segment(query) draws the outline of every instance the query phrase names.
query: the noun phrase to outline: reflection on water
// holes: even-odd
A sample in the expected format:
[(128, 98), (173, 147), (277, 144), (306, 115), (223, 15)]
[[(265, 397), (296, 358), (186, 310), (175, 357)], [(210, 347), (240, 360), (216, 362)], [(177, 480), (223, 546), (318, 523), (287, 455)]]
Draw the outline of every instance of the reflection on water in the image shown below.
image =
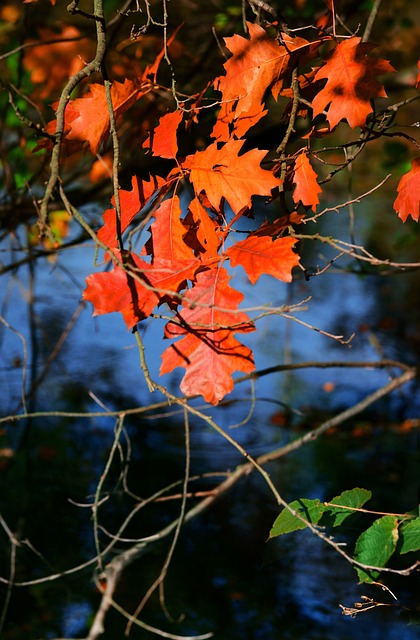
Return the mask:
[[(185, 527), (169, 572), (166, 589), (167, 604), (174, 618), (186, 614), (183, 623), (168, 623), (155, 598), (147, 612), (147, 621), (170, 632), (185, 635), (213, 631), (219, 640), (278, 640), (415, 639), (416, 633), (394, 608), (383, 607), (352, 619), (342, 616), (338, 604), (350, 606), (364, 594), (390, 603), (389, 595), (374, 587), (358, 587), (354, 570), (310, 534), (300, 532), (265, 542), (278, 510), (260, 478), (250, 475), (211, 509)], [(113, 419), (100, 417), (91, 419), (41, 418), (10, 426), (2, 435), (6, 448), (17, 448), (14, 456), (0, 460), (1, 514), (12, 530), (38, 550), (36, 554), (25, 545), (18, 549), (17, 582), (77, 565), (94, 554), (90, 510), (80, 505), (89, 504), (112, 441)], [(415, 299), (395, 285), (395, 276), (358, 276), (331, 270), (306, 282), (298, 277), (292, 288), (264, 277), (257, 288), (249, 287), (240, 273), (236, 276), (238, 287), (247, 287), (246, 305), (297, 303), (311, 296), (307, 310), (295, 313), (308, 324), (346, 337), (356, 332), (351, 349), (299, 324), (288, 324), (278, 316), (261, 320), (257, 334), (244, 337), (254, 347), (258, 369), (285, 361), (370, 360), (387, 357), (415, 363), (417, 346)], [(78, 305), (85, 276), (91, 271), (90, 252), (76, 247), (56, 264), (37, 262), (32, 334), (37, 336), (38, 353), (28, 353), (28, 371), (43, 376), (35, 397), (27, 399), (32, 408), (92, 411), (104, 406), (118, 409), (152, 401), (139, 372), (137, 349), (117, 314), (93, 319), (89, 308), (83, 310), (56, 359), (43, 368)], [(400, 431), (401, 421), (418, 416), (420, 402), (412, 384), (374, 406), (367, 414), (284, 459), (269, 465), (269, 474), (287, 501), (301, 496), (328, 499), (355, 485), (373, 490), (372, 509), (402, 512), (416, 506), (418, 457), (413, 431)], [(253, 392), (249, 383), (243, 383), (221, 408), (210, 410), (225, 430), (248, 419), (246, 424), (228, 431), (255, 456), (278, 446), (320, 423), (326, 415), (350, 405), (389, 381), (389, 370), (306, 369), (289, 375), (279, 373), (257, 380)], [(26, 638), (82, 637), (99, 597), (90, 578), (92, 566), (82, 574), (29, 589), (14, 589), (5, 635), (12, 640)], [(184, 456), (182, 417), (173, 412), (129, 419), (126, 432), (132, 450), (128, 482), (131, 491), (144, 497), (183, 476)], [(2, 290), (2, 314), (21, 335), (1, 327), (1, 412), (6, 415), (20, 410), (23, 360), (22, 336), (30, 345), (31, 335), (27, 304), (21, 294), (30, 285), (26, 274), (11, 274)], [(240, 455), (206, 425), (192, 422), (192, 474), (233, 468), (242, 461)], [(116, 597), (131, 612), (159, 572), (169, 544), (167, 540), (155, 546), (126, 571)], [(163, 503), (136, 517), (124, 533), (127, 538), (152, 534), (178, 513), (179, 503)], [(117, 490), (103, 507), (103, 526), (114, 533), (132, 503)], [(158, 376), (162, 324), (150, 322), (142, 329), (152, 376)], [(412, 580), (394, 578), (390, 583), (402, 602), (413, 603)], [(111, 611), (104, 640), (124, 638), (124, 621)], [(2, 575), (9, 575), (9, 546), (2, 530)], [(175, 391), (181, 375), (179, 370), (162, 381)], [(306, 260), (316, 266), (319, 256), (310, 247)], [(133, 629), (131, 638), (149, 638), (151, 634)], [(204, 480), (198, 485), (204, 490), (211, 485)], [(348, 532), (350, 543), (358, 529)], [(112, 470), (115, 483), (120, 470)]]

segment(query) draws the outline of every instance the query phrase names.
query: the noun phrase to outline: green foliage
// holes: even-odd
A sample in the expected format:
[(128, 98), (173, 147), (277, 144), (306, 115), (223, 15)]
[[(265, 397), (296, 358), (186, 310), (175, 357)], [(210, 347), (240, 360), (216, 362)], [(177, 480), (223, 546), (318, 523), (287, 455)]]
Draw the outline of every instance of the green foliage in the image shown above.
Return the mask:
[[(355, 552), (355, 559), (363, 564), (381, 567), (385, 566), (396, 548), (398, 537), (398, 518), (388, 515), (378, 519), (365, 531), (360, 535), (356, 543)], [(355, 567), (361, 582), (371, 582), (377, 579), (381, 571), (370, 571)]]
[[(420, 550), (420, 517), (416, 517), (417, 511), (413, 513), (385, 515), (377, 519), (364, 531), (360, 534), (355, 543), (354, 560), (360, 563), (377, 568), (370, 570), (355, 566), (358, 575), (361, 582), (374, 582), (380, 574), (380, 568), (385, 567), (394, 553), (403, 554)], [(359, 515), (361, 507), (371, 498), (371, 492), (362, 488), (356, 488), (345, 491), (328, 502), (323, 503), (316, 499), (306, 499), (302, 498), (294, 501), (284, 508), (276, 519), (270, 532), (269, 539), (301, 529), (305, 529), (308, 525), (303, 520), (312, 525), (319, 525), (325, 528), (330, 527), (340, 527), (350, 516)]]
[(420, 550), (420, 517), (418, 517), (413, 520), (403, 522), (399, 528), (398, 551), (401, 554), (418, 551)]
[[(317, 524), (325, 511), (325, 506), (319, 500), (299, 499), (289, 504), (289, 507), (300, 516), (312, 524)], [(306, 528), (306, 524), (289, 510), (285, 508), (276, 519), (270, 532), (269, 537), (271, 538), (298, 530)]]
[[(371, 492), (365, 489), (359, 488), (345, 491), (340, 495), (332, 499), (326, 514), (324, 515), (332, 517), (331, 526), (340, 526), (346, 518), (355, 514), (355, 509), (360, 509), (371, 497)], [(343, 508), (343, 507), (350, 507), (349, 511)], [(341, 505), (335, 508), (333, 505)]]

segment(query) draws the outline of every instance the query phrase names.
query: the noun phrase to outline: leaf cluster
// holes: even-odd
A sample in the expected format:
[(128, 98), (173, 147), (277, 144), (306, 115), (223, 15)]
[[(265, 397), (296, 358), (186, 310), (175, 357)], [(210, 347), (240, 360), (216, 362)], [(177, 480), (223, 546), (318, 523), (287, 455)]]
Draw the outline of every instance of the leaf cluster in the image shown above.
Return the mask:
[[(373, 523), (357, 537), (355, 544), (353, 562), (359, 578), (360, 582), (375, 582), (381, 574), (381, 568), (386, 567), (392, 557), (420, 550), (420, 517), (417, 511), (398, 515), (392, 514), (385, 514), (375, 519)], [(295, 531), (305, 529), (309, 526), (324, 529), (335, 528), (344, 529), (343, 523), (351, 518), (353, 523), (355, 518), (367, 510), (361, 508), (371, 497), (371, 492), (360, 487), (345, 491), (326, 503), (316, 499), (301, 498), (290, 503), (280, 512), (273, 525), (268, 538), (274, 538)], [(332, 542), (333, 547), (341, 543)]]

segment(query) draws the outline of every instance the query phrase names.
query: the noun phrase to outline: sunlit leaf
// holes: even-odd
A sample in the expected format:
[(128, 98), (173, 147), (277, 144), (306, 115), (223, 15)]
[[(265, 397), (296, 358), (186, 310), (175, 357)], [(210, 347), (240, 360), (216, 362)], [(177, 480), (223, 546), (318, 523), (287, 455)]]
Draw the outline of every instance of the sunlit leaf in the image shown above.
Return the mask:
[(401, 178), (397, 188), (398, 194), (393, 206), (396, 211), (403, 222), (405, 222), (410, 214), (415, 221), (419, 221), (420, 211), (420, 157), (418, 157), (413, 160), (411, 170)]
[(332, 129), (344, 118), (352, 128), (359, 127), (365, 127), (367, 117), (372, 111), (371, 98), (386, 97), (386, 93), (382, 84), (376, 80), (376, 76), (395, 71), (391, 64), (386, 60), (370, 57), (366, 55), (376, 46), (371, 43), (364, 43), (360, 37), (352, 37), (338, 43), (325, 64), (316, 74), (314, 80), (326, 79), (327, 81), (323, 89), (318, 92), (312, 103), (314, 116), (318, 115), (328, 107), (327, 119)]
[[(386, 515), (378, 519), (365, 531), (360, 535), (356, 543), (354, 556), (357, 561), (369, 566), (384, 567), (396, 549), (398, 538), (398, 518), (390, 515)], [(372, 570), (365, 570), (356, 566), (356, 570), (359, 576), (360, 582), (370, 582), (375, 581), (380, 574), (380, 571)]]
[(398, 552), (402, 554), (419, 551), (420, 549), (420, 517), (416, 518), (402, 523), (399, 529), (400, 543), (398, 546)]

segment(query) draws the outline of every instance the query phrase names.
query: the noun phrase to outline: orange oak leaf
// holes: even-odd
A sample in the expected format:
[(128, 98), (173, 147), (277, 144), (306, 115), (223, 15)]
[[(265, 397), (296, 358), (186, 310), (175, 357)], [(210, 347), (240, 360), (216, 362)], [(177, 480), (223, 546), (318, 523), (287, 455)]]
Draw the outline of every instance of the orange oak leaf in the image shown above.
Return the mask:
[[(132, 191), (120, 190), (119, 195), (120, 199), (121, 217), (121, 234), (125, 231), (133, 219), (150, 200), (154, 194), (162, 194), (165, 189), (165, 181), (158, 176), (151, 177), (149, 181), (143, 181), (134, 176), (132, 178)], [(114, 195), (111, 200), (112, 208), (105, 211), (103, 215), (104, 224), (98, 231), (98, 238), (110, 248), (114, 248), (118, 247), (117, 236), (116, 215)]]
[(398, 195), (393, 205), (396, 212), (404, 223), (409, 215), (416, 221), (419, 221), (420, 211), (420, 157), (413, 159), (411, 171), (402, 176), (397, 187)]
[(388, 97), (382, 85), (376, 79), (377, 75), (395, 71), (389, 61), (377, 58), (372, 58), (367, 55), (375, 46), (371, 43), (364, 43), (360, 37), (352, 37), (337, 44), (327, 61), (316, 74), (314, 80), (327, 79), (325, 86), (315, 97), (312, 103), (314, 117), (318, 115), (329, 105), (327, 119), (332, 129), (344, 118), (352, 128), (365, 126), (367, 116), (372, 112), (371, 99), (378, 97)]
[[(70, 131), (66, 136), (66, 140), (88, 142), (92, 154), (96, 154), (101, 144), (107, 139), (110, 128), (110, 119), (104, 85), (92, 84), (89, 87), (89, 93), (82, 97), (72, 101), (72, 108), (79, 113), (78, 117), (70, 122)], [(139, 86), (129, 79), (125, 79), (124, 83), (114, 82), (111, 87), (111, 95), (115, 119), (118, 122), (127, 109), (144, 93)]]
[[(66, 107), (63, 140), (67, 153), (71, 153), (82, 148), (88, 143), (92, 154), (96, 154), (100, 146), (108, 138), (110, 127), (110, 121), (105, 91), (105, 86), (97, 84), (89, 85), (88, 93), (81, 98), (70, 101)], [(160, 63), (168, 48), (176, 37), (179, 28), (175, 30), (152, 64), (145, 68), (140, 78), (135, 81), (126, 78), (124, 83), (114, 81), (111, 87), (111, 96), (115, 118), (117, 122), (128, 108), (136, 101), (153, 89)], [(45, 148), (52, 149), (52, 141), (47, 139), (39, 141), (34, 151)], [(46, 131), (53, 135), (56, 131), (56, 119), (47, 124)], [(57, 109), (58, 103), (52, 106)]]
[[(91, 302), (94, 307), (94, 316), (114, 312), (120, 312), (123, 316), (128, 329), (132, 328), (135, 324), (149, 316), (153, 310), (161, 301), (177, 294), (188, 279), (192, 280), (200, 262), (194, 258), (188, 260), (170, 260), (163, 258), (156, 259), (153, 264), (147, 263), (135, 254), (127, 252), (124, 257), (124, 268), (115, 264), (112, 271), (92, 274), (88, 276), (86, 280), (87, 286), (83, 293), (83, 298)], [(120, 260), (122, 255), (115, 251), (114, 255)]]
[[(65, 112), (63, 139), (63, 145), (69, 154), (86, 146), (90, 148), (92, 154), (96, 155), (101, 145), (108, 137), (110, 129), (110, 119), (104, 85), (96, 84), (91, 84), (83, 97), (70, 101), (66, 107)], [(152, 89), (148, 81), (143, 88), (137, 83), (127, 79), (123, 83), (114, 81), (111, 87), (111, 95), (115, 118), (118, 123), (122, 116), (132, 105), (138, 99)], [(39, 140), (34, 151), (44, 148), (51, 149), (53, 144), (50, 139)], [(54, 136), (56, 131), (57, 121), (53, 120), (46, 125), (46, 131)], [(58, 108), (58, 103), (54, 103), (53, 109)]]
[(231, 392), (234, 386), (232, 375), (233, 371), (252, 372), (255, 367), (251, 350), (236, 339), (233, 333), (254, 331), (254, 327), (245, 313), (237, 310), (238, 305), (243, 299), (243, 295), (229, 286), (229, 276), (224, 268), (206, 270), (199, 273), (194, 287), (184, 295), (183, 308), (178, 317), (186, 324), (182, 326), (169, 322), (165, 330), (166, 337), (175, 337), (183, 335), (182, 339), (166, 349), (162, 356), (161, 375), (170, 372), (178, 366), (184, 367), (186, 372), (181, 383), (181, 390), (186, 396), (202, 395), (208, 403), (217, 404), (226, 394)]
[(169, 159), (175, 159), (178, 151), (177, 136), (177, 129), (183, 118), (183, 113), (180, 109), (166, 114), (159, 119), (159, 124), (150, 134), (142, 146), (147, 150), (151, 150), (153, 156), (158, 156)]
[(319, 204), (318, 194), (323, 192), (317, 182), (317, 175), (311, 165), (308, 157), (304, 150), (296, 158), (293, 178), (293, 182), (296, 186), (293, 193), (293, 199), (296, 204), (300, 202), (305, 206), (309, 206), (315, 213), (317, 204)]
[(223, 197), (228, 203), (236, 215), (243, 209), (251, 206), (251, 196), (256, 195), (268, 196), (275, 187), (279, 186), (280, 180), (274, 176), (272, 172), (261, 168), (260, 164), (267, 152), (262, 150), (254, 149), (238, 156), (243, 144), (243, 140), (229, 140), (221, 149), (217, 143), (210, 144), (204, 151), (198, 151), (193, 155), (188, 156), (183, 166), (190, 171), (190, 180), (193, 184), (197, 195), (204, 191), (213, 209), (219, 210)]
[[(184, 240), (187, 230), (181, 219), (181, 210), (179, 197), (175, 195), (173, 197), (163, 201), (154, 213), (155, 220), (150, 228), (152, 235), (152, 247), (150, 250), (154, 260), (157, 258), (165, 258), (169, 260), (190, 260), (194, 257), (191, 248), (186, 244)], [(200, 264), (197, 259), (197, 266)]]
[(267, 89), (271, 88), (274, 97), (277, 98), (279, 92), (283, 85), (285, 76), (290, 70), (290, 62), (291, 58), (308, 47), (309, 42), (299, 37), (292, 37), (286, 34), (281, 34), (282, 38), (278, 40), (271, 38), (263, 28), (256, 24), (247, 23), (250, 39), (237, 35), (225, 39), (226, 45), (233, 55), (224, 65), (227, 74), (216, 79), (214, 87), (222, 93), (222, 104), (216, 124), (211, 135), (217, 140), (226, 141), (234, 134), (240, 139), (266, 112), (263, 108), (263, 99)]
[(222, 102), (216, 122), (210, 135), (217, 141), (221, 142), (228, 141), (231, 137), (242, 138), (252, 126), (256, 124), (259, 120), (267, 114), (268, 110), (264, 109), (262, 104), (255, 107), (248, 112), (242, 112), (237, 115), (236, 106), (236, 102)]
[(292, 282), (292, 277), (291, 270), (299, 264), (300, 257), (291, 249), (297, 242), (297, 240), (288, 236), (278, 238), (274, 240), (269, 236), (259, 236), (253, 235), (242, 241), (237, 242), (234, 246), (230, 247), (226, 252), (230, 259), (230, 263), (234, 267), (239, 264), (244, 268), (251, 283), (255, 284), (261, 275), (267, 274), (285, 282)]
[(89, 180), (93, 183), (101, 182), (106, 179), (112, 179), (113, 171), (113, 153), (109, 150), (102, 155), (98, 155), (98, 159), (92, 163), (91, 168), (89, 172)]
[(222, 242), (223, 236), (219, 226), (215, 220), (210, 216), (198, 198), (194, 198), (189, 205), (189, 212), (185, 218), (185, 222), (189, 227), (190, 231), (188, 235), (190, 239), (188, 243), (194, 250), (196, 254), (202, 254), (202, 258), (209, 258), (217, 256), (220, 247)]
[(225, 39), (226, 46), (234, 54), (224, 65), (227, 74), (217, 79), (216, 88), (222, 92), (223, 101), (238, 100), (236, 111), (237, 116), (243, 113), (249, 113), (262, 102), (266, 90), (274, 85), (274, 97), (276, 97), (282, 85), (283, 79), (289, 68), (290, 59), (292, 53), (309, 45), (308, 41), (298, 37), (292, 37), (286, 34), (282, 34), (282, 39), (277, 40), (270, 37), (261, 26), (247, 22), (250, 39), (237, 35)]
[(156, 291), (159, 297), (159, 304), (163, 301), (172, 302), (174, 298), (178, 303), (178, 292), (186, 286), (186, 280), (195, 280), (195, 273), (201, 265), (200, 261), (196, 258), (192, 256), (188, 259), (169, 259), (161, 257), (153, 259), (153, 264), (145, 271), (145, 275), (148, 279)]
[[(119, 311), (122, 315), (129, 330), (143, 319), (148, 317), (158, 303), (159, 297), (157, 293), (134, 278), (125, 269), (115, 264), (113, 270), (108, 272), (90, 274), (86, 279), (87, 286), (83, 293), (83, 299), (91, 302), (94, 308), (93, 316)], [(128, 269), (135, 269), (140, 279), (144, 278), (143, 274), (150, 268), (150, 264), (143, 261), (134, 253), (125, 256), (124, 262)], [(120, 254), (114, 253), (120, 259)]]

